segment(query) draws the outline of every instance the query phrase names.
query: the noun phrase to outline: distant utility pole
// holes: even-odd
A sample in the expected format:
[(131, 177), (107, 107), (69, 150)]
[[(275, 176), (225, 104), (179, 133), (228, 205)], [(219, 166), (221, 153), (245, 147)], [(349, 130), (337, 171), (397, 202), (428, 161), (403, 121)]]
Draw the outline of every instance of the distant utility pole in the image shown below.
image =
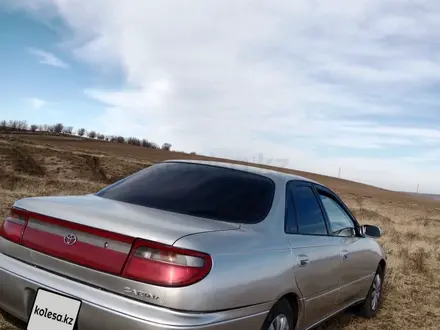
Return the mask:
[(338, 179), (339, 178), (341, 177), (341, 167), (339, 167)]
[(419, 191), (419, 183), (417, 186), (417, 194)]

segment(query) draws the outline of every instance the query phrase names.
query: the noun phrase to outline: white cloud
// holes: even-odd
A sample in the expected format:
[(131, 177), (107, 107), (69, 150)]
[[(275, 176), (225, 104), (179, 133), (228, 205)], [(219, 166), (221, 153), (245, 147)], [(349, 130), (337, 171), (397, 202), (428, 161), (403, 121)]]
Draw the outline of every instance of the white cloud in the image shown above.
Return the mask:
[(299, 0), (221, 0), (188, 1), (86, 0), (65, 1), (59, 0), (38, 1), (30, 6), (28, 1), (14, 1), (14, 7), (21, 6), (35, 13), (50, 11), (62, 19), (72, 32), (72, 38), (62, 40), (64, 46), (70, 48), (73, 54), (97, 70), (119, 70), (125, 75), (125, 85), (119, 90), (109, 90), (87, 86), (85, 95), (102, 103), (105, 113), (96, 120), (97, 129), (104, 132), (146, 137), (154, 141), (173, 143), (173, 148), (250, 159), (261, 152), (269, 159), (289, 158), (289, 167), (336, 175), (342, 165), (344, 177), (398, 189), (411, 189), (418, 182), (426, 182), (434, 191), (440, 183), (440, 179), (435, 179), (438, 168), (431, 164), (410, 161), (429, 151), (425, 148), (440, 149), (438, 139), (440, 132), (432, 126), (440, 117), (436, 110), (440, 104), (440, 99), (432, 92), (440, 81), (440, 59), (436, 55), (440, 49), (436, 41), (440, 36), (440, 2), (433, 0)]
[(29, 101), (34, 110), (35, 109), (38, 110), (44, 107), (47, 103), (46, 101), (38, 98), (33, 98), (29, 99)]
[(44, 51), (40, 49), (33, 48), (29, 48), (29, 52), (39, 58), (39, 62), (42, 64), (48, 65), (61, 68), (67, 68), (69, 67), (68, 63), (65, 62), (60, 59), (53, 54), (49, 52)]

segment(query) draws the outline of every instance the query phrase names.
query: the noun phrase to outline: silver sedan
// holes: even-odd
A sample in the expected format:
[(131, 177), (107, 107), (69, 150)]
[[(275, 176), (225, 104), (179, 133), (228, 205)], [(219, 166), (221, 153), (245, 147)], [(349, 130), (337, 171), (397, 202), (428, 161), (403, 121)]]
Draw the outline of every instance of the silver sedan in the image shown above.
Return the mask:
[(148, 167), (92, 195), (24, 198), (16, 202), (0, 231), (0, 308), (28, 323), (28, 329), (173, 330), (197, 329), (214, 330), (238, 329), (273, 330), (309, 329), (346, 308), (355, 305), (359, 314), (368, 318), (375, 316), (380, 306), (386, 262), (382, 248), (374, 239), (382, 234), (378, 227), (359, 224), (339, 197), (323, 185), (298, 176), (253, 167), (203, 161), (167, 161)]

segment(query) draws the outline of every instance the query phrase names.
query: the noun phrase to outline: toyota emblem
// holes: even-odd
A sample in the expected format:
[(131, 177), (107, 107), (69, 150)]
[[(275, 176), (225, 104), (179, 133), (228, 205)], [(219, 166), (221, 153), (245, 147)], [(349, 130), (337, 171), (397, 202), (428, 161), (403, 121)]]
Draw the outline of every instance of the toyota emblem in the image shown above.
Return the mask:
[(77, 241), (77, 236), (73, 234), (69, 234), (64, 237), (64, 242), (65, 244), (70, 246), (75, 244)]

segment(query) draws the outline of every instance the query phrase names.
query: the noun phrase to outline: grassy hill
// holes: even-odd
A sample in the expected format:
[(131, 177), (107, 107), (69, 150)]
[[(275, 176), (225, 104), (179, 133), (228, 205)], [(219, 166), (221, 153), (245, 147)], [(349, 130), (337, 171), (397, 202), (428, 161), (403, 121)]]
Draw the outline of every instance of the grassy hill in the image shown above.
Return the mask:
[[(385, 299), (382, 311), (376, 319), (367, 321), (356, 318), (347, 313), (328, 322), (320, 329), (395, 329), (400, 327), (410, 329), (437, 329), (440, 322), (440, 237), (440, 201), (420, 195), (390, 191), (346, 180), (310, 173), (278, 168), (278, 170), (304, 176), (327, 185), (337, 192), (352, 209), (362, 223), (379, 224), (386, 231), (381, 241), (388, 255), (388, 279), (386, 283)], [(5, 216), (16, 199), (28, 196), (78, 194), (92, 193), (119, 179), (159, 161), (170, 159), (204, 159), (222, 161), (227, 160), (182, 153), (68, 136), (58, 136), (43, 134), (0, 134), (0, 208), (0, 215)], [(0, 321), (0, 329), (9, 329), (24, 328), (21, 324), (8, 317)], [(246, 164), (238, 161), (232, 162)]]

